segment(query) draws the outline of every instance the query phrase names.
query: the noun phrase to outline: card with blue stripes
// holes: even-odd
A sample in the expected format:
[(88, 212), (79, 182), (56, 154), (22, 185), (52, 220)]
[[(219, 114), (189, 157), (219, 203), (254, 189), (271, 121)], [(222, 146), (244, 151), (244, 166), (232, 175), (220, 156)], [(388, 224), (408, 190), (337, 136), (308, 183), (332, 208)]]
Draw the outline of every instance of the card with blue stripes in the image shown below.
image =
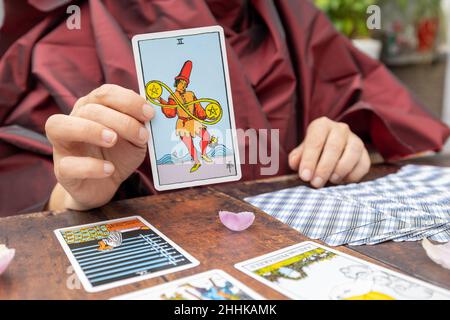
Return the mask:
[(248, 202), (294, 228), (312, 239), (319, 239), (330, 245), (335, 246), (347, 244), (352, 245), (374, 244), (390, 240), (395, 241), (416, 241), (426, 238), (439, 242), (446, 242), (450, 240), (450, 168), (444, 168), (428, 166), (408, 165), (403, 167), (396, 173), (372, 181), (325, 188), (318, 190), (303, 186), (296, 187), (263, 194), (244, 199)]
[(54, 230), (58, 240), (62, 246), (85, 290), (89, 292), (96, 292), (131, 283), (194, 267), (200, 264), (197, 260), (138, 215), (125, 218), (117, 219), (90, 224)]

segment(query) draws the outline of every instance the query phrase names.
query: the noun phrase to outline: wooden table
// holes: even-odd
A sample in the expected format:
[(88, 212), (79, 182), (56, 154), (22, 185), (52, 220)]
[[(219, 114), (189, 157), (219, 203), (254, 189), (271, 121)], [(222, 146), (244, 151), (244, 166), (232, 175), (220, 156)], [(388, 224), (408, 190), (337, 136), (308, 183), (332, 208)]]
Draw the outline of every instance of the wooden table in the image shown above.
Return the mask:
[[(286, 299), (282, 295), (235, 269), (234, 264), (308, 239), (293, 229), (242, 201), (243, 197), (302, 184), (295, 176), (284, 176), (276, 178), (247, 182), (220, 185), (184, 190), (166, 194), (133, 199), (111, 203), (101, 208), (87, 212), (66, 211), (62, 212), (41, 212), (0, 219), (0, 242), (16, 250), (16, 256), (6, 273), (0, 277), (0, 299), (106, 299), (121, 294), (152, 286), (214, 268), (222, 269), (269, 299)], [(86, 293), (82, 287), (73, 286), (74, 277), (67, 258), (53, 233), (54, 229), (121, 217), (139, 214), (200, 261), (200, 266), (172, 274), (139, 282), (97, 293)], [(404, 273), (437, 285), (450, 289), (450, 271), (438, 266), (428, 258), (418, 242), (406, 243), (387, 242), (373, 246), (340, 247), (336, 249), (363, 259)], [(230, 231), (221, 224), (218, 218), (218, 210), (243, 211), (254, 211), (256, 215), (255, 223), (247, 230), (239, 233)], [(389, 165), (378, 165), (373, 167), (366, 179), (373, 179), (398, 170), (399, 166)], [(450, 156), (435, 156), (435, 157), (412, 161), (416, 163), (450, 166)]]

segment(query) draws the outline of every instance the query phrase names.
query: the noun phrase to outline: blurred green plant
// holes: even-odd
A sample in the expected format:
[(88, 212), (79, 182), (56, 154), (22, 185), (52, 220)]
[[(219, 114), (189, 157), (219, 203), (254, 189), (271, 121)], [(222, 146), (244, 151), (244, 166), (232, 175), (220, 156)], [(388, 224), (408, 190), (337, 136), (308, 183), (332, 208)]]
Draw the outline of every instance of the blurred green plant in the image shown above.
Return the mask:
[(393, 4), (403, 12), (408, 12), (408, 6), (414, 8), (412, 13), (416, 21), (423, 17), (438, 16), (440, 11), (440, 4), (441, 0), (421, 0), (417, 1), (403, 0), (314, 0), (315, 4), (326, 13), (337, 29), (342, 33), (351, 38), (365, 38), (370, 36), (370, 30), (368, 30), (366, 23), (368, 16), (366, 11), (369, 6), (375, 4), (379, 5), (382, 7), (388, 3)]
[(366, 23), (368, 17), (366, 12), (368, 7), (373, 4), (376, 4), (377, 0), (314, 0), (315, 4), (326, 13), (337, 29), (337, 30), (351, 38), (365, 38), (370, 36), (370, 30), (368, 30)]

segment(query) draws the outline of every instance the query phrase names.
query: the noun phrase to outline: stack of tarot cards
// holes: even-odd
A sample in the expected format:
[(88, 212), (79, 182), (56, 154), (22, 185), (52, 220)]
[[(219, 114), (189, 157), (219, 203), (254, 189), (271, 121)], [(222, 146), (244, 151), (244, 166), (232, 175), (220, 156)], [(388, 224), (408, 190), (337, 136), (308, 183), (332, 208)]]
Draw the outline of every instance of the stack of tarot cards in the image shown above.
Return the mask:
[(335, 246), (347, 244), (352, 245), (375, 244), (391, 240), (396, 241), (415, 241), (426, 238), (439, 242), (448, 242), (450, 238), (450, 169), (430, 166), (407, 165), (396, 173), (368, 182), (325, 188), (318, 190), (302, 186), (291, 188), (247, 198), (245, 200), (290, 226), (312, 239), (319, 239), (330, 245)]

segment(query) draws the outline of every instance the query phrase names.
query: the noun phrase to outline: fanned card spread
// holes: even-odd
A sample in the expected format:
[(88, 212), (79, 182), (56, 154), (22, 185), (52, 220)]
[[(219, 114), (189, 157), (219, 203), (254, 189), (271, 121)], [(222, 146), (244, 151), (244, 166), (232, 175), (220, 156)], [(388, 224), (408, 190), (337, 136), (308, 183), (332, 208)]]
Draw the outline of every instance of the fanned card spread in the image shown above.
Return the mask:
[(277, 191), (246, 198), (245, 200), (281, 221), (291, 226), (311, 239), (319, 239), (333, 246), (348, 244), (353, 245), (374, 244), (390, 240), (397, 241), (416, 241), (426, 238), (439, 242), (450, 242), (450, 169), (428, 166), (409, 165), (402, 168), (399, 172), (368, 182), (325, 188), (318, 190), (302, 186)]

